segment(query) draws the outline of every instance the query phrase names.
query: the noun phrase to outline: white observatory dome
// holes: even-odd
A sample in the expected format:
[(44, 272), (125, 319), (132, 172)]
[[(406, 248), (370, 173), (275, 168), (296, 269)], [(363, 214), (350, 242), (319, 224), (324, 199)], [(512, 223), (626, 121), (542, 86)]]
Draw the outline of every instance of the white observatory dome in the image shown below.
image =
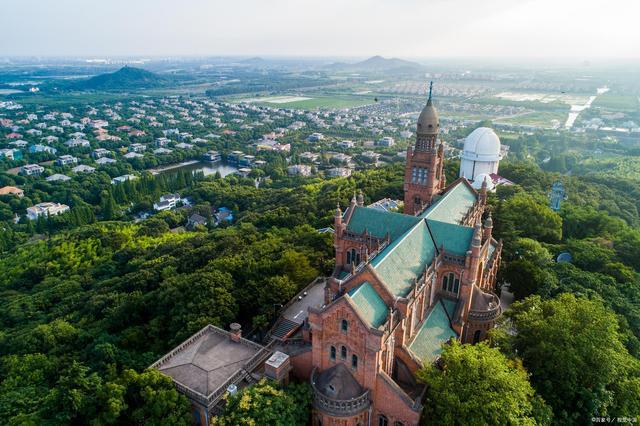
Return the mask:
[(499, 138), (491, 128), (481, 127), (474, 130), (465, 140), (462, 157), (470, 160), (491, 161), (496, 161), (500, 160), (500, 151), (501, 147)]
[[(480, 175), (497, 174), (500, 160), (501, 160), (501, 147), (500, 140), (496, 134), (491, 128), (481, 127), (474, 130), (465, 140), (462, 154), (461, 155), (460, 176), (465, 178), (472, 182), (476, 182), (476, 178)], [(482, 181), (481, 179), (478, 185), (481, 185)]]

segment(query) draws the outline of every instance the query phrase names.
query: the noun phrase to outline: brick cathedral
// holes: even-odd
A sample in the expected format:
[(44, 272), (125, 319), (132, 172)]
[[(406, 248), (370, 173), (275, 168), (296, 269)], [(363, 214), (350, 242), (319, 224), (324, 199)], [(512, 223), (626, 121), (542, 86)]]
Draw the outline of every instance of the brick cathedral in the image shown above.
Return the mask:
[(338, 207), (335, 213), (335, 268), (331, 277), (317, 279), (282, 309), (281, 316), (264, 347), (241, 337), (240, 326), (233, 323), (231, 333), (208, 325), (151, 366), (171, 376), (179, 390), (189, 397), (194, 406), (194, 419), (197, 424), (209, 424), (210, 418), (223, 409), (224, 396), (265, 376), (285, 383), (291, 373), (301, 380), (309, 380), (313, 389), (312, 426), (407, 426), (419, 424), (425, 387), (415, 380), (415, 371), (437, 359), (444, 345), (454, 338), (468, 344), (483, 340), (501, 314), (500, 300), (493, 292), (503, 244), (492, 237), (492, 218), (486, 210), (487, 180), (476, 191), (463, 176), (447, 186), (444, 171), (444, 148), (438, 137), (440, 124), (437, 111), (432, 102), (430, 89), (429, 100), (418, 118), (416, 144), (407, 151), (404, 185), (404, 214), (365, 206), (362, 194), (355, 196), (344, 212)]
[(310, 308), (308, 320), (312, 346), (312, 367), (311, 380), (315, 394), (313, 425), (372, 425), (385, 426), (418, 425), (424, 388), (415, 379), (415, 372), (425, 364), (435, 361), (441, 351), (441, 345), (454, 338), (466, 343), (475, 343), (485, 338), (501, 313), (499, 298), (493, 293), (503, 245), (492, 237), (492, 220), (490, 214), (485, 215), (487, 192), (486, 183), (477, 192), (464, 177), (447, 186), (444, 171), (444, 148), (438, 139), (440, 122), (430, 95), (418, 119), (415, 145), (407, 150), (404, 184), (404, 214), (364, 207), (362, 194), (353, 199), (344, 213), (338, 208), (335, 214), (335, 269), (325, 288), (323, 308)]

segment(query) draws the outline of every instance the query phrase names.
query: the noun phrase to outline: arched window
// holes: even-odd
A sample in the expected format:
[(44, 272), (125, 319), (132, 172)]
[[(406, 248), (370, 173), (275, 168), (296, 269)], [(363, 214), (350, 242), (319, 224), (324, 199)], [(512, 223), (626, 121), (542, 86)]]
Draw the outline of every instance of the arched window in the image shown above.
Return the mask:
[(336, 348), (333, 346), (331, 346), (330, 349), (330, 358), (331, 360), (335, 360), (336, 358)]
[(358, 365), (358, 359), (357, 355), (352, 355), (352, 356), (351, 362), (352, 368), (357, 369)]
[(341, 349), (341, 357), (342, 359), (346, 359), (347, 355), (347, 348), (344, 346), (342, 346)]
[(475, 334), (474, 332), (473, 344), (475, 344), (479, 343), (481, 335), (481, 330), (476, 330)]
[(380, 414), (378, 417), (378, 426), (388, 426), (388, 418), (384, 415)]
[(347, 251), (346, 258), (346, 263), (349, 264), (351, 263), (351, 252), (349, 251)]
[(404, 426), (404, 424), (400, 421), (396, 421), (394, 424), (394, 426)]
[(442, 289), (446, 291), (448, 288), (448, 277), (446, 274), (443, 278), (442, 285)]
[(348, 321), (344, 319), (342, 319), (341, 322), (341, 331), (346, 333), (348, 330)]
[(414, 204), (417, 206), (421, 206), (422, 202), (421, 203), (421, 198), (417, 196), (415, 197), (414, 198)]

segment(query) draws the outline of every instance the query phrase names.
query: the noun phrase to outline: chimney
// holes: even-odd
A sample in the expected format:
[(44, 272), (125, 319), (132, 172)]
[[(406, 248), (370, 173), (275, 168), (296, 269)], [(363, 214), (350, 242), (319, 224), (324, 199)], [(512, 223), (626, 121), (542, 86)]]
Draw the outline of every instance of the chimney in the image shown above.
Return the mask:
[(242, 326), (238, 323), (234, 323), (236, 322), (230, 324), (230, 339), (235, 342), (239, 342), (242, 336), (241, 327)]

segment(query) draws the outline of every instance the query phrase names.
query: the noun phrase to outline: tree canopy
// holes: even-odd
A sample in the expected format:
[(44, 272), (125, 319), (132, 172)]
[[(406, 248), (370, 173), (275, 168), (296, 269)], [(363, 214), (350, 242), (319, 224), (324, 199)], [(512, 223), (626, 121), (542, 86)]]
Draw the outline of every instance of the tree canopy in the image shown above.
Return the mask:
[(528, 380), (528, 374), (517, 359), (511, 361), (498, 350), (490, 347), (485, 343), (474, 345), (464, 345), (454, 342), (445, 347), (437, 364), (429, 365), (418, 372), (418, 379), (427, 386), (426, 398), (423, 411), (422, 423), (426, 425), (436, 424), (447, 425), (526, 425), (549, 424), (551, 416), (551, 412), (544, 402), (534, 391)]
[(269, 425), (280, 426), (301, 426), (309, 424), (310, 415), (311, 393), (310, 386), (306, 384), (292, 385), (282, 389), (275, 383), (264, 379), (257, 383), (228, 398), (226, 404), (224, 414), (213, 419), (213, 425), (224, 426), (265, 426)]

